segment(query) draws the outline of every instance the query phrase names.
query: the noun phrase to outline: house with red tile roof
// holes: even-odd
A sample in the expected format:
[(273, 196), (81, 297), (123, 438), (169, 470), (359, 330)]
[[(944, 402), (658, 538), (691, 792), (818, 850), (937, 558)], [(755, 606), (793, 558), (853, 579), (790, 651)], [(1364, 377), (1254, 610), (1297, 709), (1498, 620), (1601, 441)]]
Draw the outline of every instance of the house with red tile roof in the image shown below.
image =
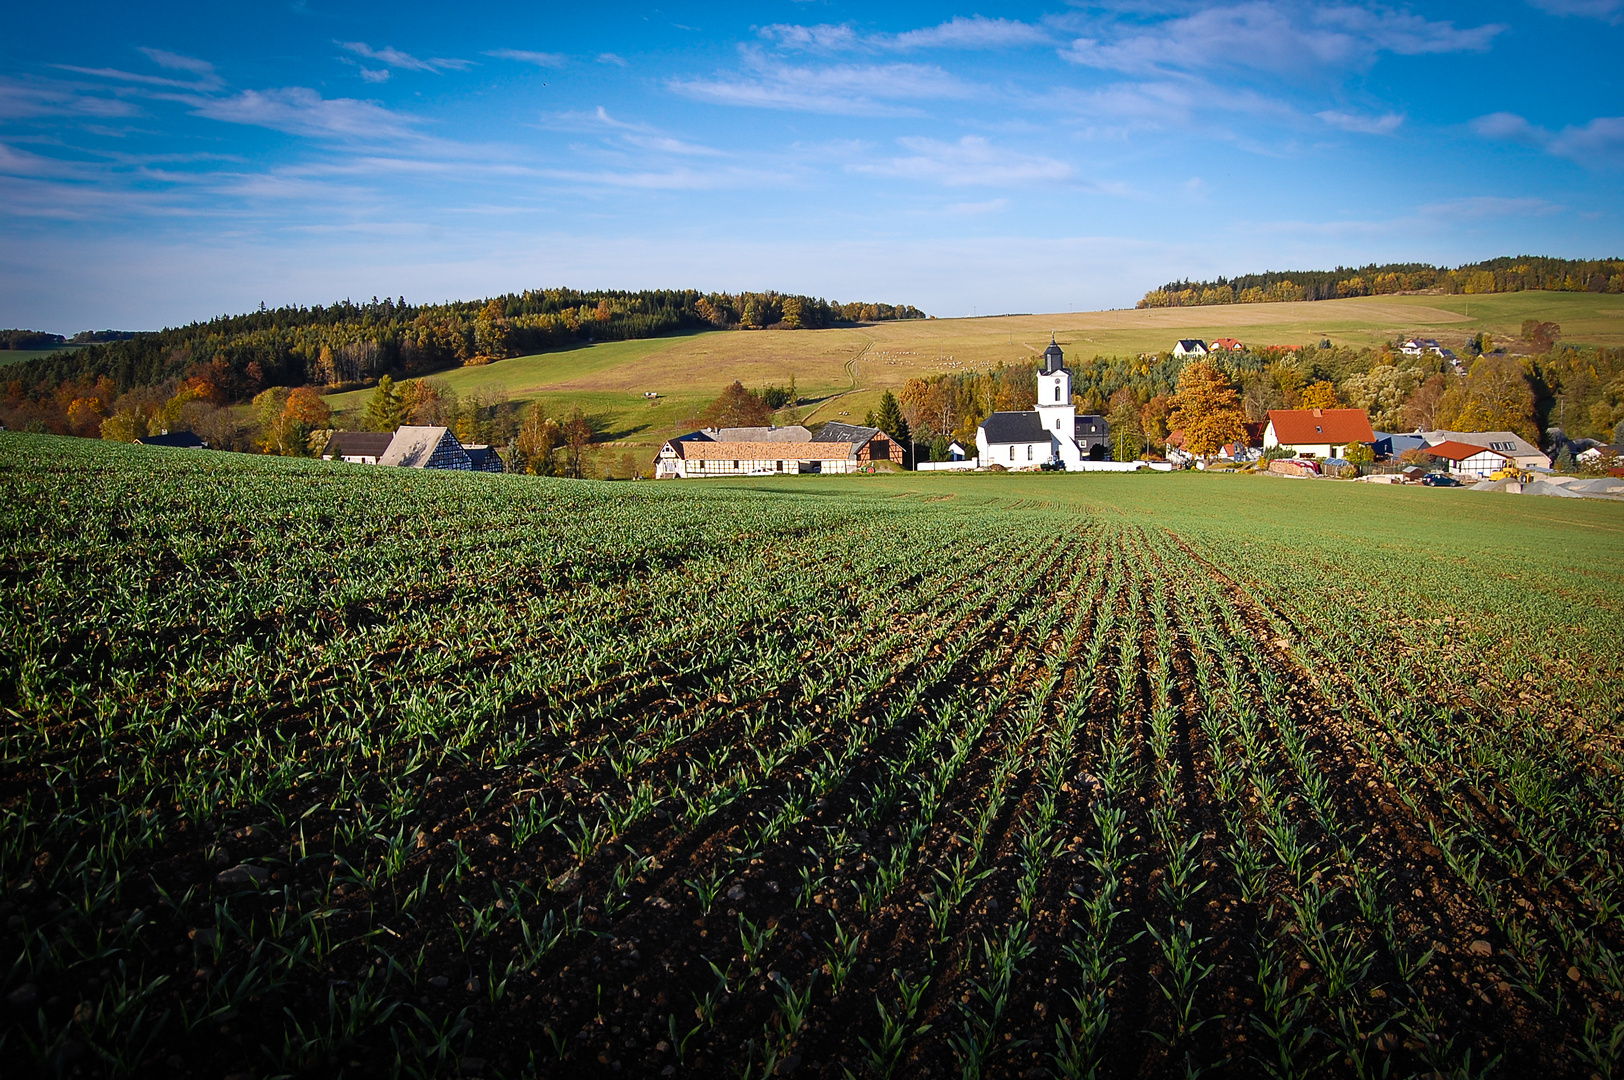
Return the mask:
[(1300, 409), (1296, 410), (1269, 410), (1263, 441), (1264, 449), (1283, 447), (1298, 456), (1310, 456), (1326, 458), (1341, 457), (1349, 445), (1360, 443), (1370, 444), (1376, 440), (1368, 416), (1363, 409)]

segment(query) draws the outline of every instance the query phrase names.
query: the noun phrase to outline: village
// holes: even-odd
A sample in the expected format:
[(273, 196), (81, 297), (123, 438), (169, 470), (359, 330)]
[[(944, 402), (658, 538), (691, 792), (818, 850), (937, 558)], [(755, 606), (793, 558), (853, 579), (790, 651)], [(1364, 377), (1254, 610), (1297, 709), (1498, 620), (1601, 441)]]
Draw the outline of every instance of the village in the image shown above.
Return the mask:
[[(921, 460), (916, 446), (877, 425), (830, 421), (806, 424), (701, 427), (663, 442), (645, 474), (660, 481), (798, 475), (839, 475), (913, 469), (922, 472), (1167, 472), (1179, 469), (1252, 472), (1287, 478), (1348, 480), (1574, 497), (1624, 498), (1624, 446), (1585, 439), (1571, 445), (1574, 466), (1591, 476), (1558, 475), (1553, 457), (1515, 431), (1416, 430), (1405, 432), (1376, 430), (1364, 409), (1327, 407), (1270, 409), (1263, 421), (1238, 423), (1236, 435), (1214, 446), (1199, 446), (1175, 426), (1164, 442), (1126, 460), (1115, 454), (1110, 419), (1099, 413), (1079, 413), (1062, 347), (1051, 338), (1036, 374), (1036, 402), (1030, 409), (991, 412), (977, 425), (972, 447), (954, 439), (940, 460)], [(461, 442), (451, 427), (405, 424), (392, 431), (333, 431), (319, 455), (326, 461), (417, 469), (500, 473), (508, 470), (496, 446)], [(1245, 349), (1236, 338), (1178, 339), (1169, 354), (1190, 362)], [(1462, 361), (1432, 338), (1409, 338), (1396, 345), (1403, 356), (1432, 356), (1464, 375)], [(208, 444), (192, 432), (165, 432), (137, 440), (147, 445), (202, 449)]]

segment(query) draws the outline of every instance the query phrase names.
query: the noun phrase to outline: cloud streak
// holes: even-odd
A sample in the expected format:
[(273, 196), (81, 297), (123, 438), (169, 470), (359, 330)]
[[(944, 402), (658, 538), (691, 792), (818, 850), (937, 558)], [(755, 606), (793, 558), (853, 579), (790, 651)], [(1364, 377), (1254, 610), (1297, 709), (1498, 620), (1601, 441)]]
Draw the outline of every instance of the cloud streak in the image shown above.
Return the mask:
[(1073, 180), (1076, 171), (1071, 165), (1047, 156), (1024, 154), (996, 147), (983, 137), (965, 136), (954, 143), (920, 137), (904, 137), (897, 142), (912, 153), (877, 162), (858, 164), (847, 167), (853, 172), (934, 183), (950, 187), (975, 186), (1025, 186), (1038, 183), (1059, 183)]
[(1617, 168), (1624, 165), (1624, 117), (1598, 117), (1582, 125), (1570, 125), (1556, 132), (1531, 123), (1519, 114), (1498, 112), (1476, 118), (1469, 126), (1476, 135), (1493, 141), (1513, 142), (1540, 147), (1550, 154), (1590, 168)]
[(563, 54), (506, 48), (487, 51), (484, 55), (495, 58), (512, 60), (545, 68), (556, 68), (564, 66), (569, 58)]
[(471, 66), (470, 61), (460, 59), (442, 58), (421, 59), (413, 55), (391, 47), (376, 49), (363, 42), (350, 42), (336, 41), (340, 47), (354, 54), (383, 64), (392, 69), (416, 71), (430, 73), (440, 73), (450, 70), (464, 70)]
[(844, 64), (819, 67), (794, 65), (745, 46), (746, 72), (705, 78), (669, 80), (668, 87), (686, 97), (717, 104), (849, 115), (905, 115), (918, 112), (914, 106), (901, 104), (932, 100), (961, 100), (972, 96), (976, 89), (937, 66), (902, 63), (871, 65)]
[(1323, 78), (1326, 73), (1370, 68), (1382, 53), (1407, 56), (1485, 51), (1506, 27), (1495, 24), (1463, 29), (1450, 22), (1430, 20), (1409, 13), (1342, 5), (1316, 8), (1282, 4), (1271, 0), (1253, 0), (1232, 6), (1204, 8), (1185, 15), (1144, 24), (1101, 22), (1060, 52), (1064, 58), (1081, 66), (1119, 72), (1198, 71), (1218, 66), (1239, 67), (1291, 78)]

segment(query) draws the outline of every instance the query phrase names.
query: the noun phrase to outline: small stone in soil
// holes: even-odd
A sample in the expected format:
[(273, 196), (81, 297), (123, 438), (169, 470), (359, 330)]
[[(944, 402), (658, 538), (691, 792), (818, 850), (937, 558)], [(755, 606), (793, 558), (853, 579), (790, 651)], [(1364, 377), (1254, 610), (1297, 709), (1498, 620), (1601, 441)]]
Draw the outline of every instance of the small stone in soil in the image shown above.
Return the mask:
[(436, 976), (428, 980), (430, 986), (438, 989), (447, 987), (449, 984), (449, 979), (444, 976)]
[(38, 989), (33, 983), (23, 983), (7, 995), (6, 999), (9, 1005), (19, 1008), (27, 1008), (33, 1006), (38, 1000)]
[(1493, 955), (1493, 949), (1491, 944), (1485, 940), (1480, 939), (1472, 941), (1467, 950), (1471, 955), (1479, 957), (1488, 957)]

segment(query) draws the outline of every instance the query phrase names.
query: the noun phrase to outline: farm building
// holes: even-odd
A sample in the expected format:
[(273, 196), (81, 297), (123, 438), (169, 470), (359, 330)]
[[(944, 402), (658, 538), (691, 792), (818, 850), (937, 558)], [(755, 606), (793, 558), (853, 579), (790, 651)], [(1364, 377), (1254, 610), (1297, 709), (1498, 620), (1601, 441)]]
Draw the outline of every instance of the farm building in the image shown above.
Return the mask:
[(370, 432), (336, 431), (330, 437), (322, 454), (323, 460), (337, 460), (357, 464), (376, 464), (388, 449), (395, 435), (391, 432)]
[(135, 441), (141, 445), (188, 449), (208, 449), (207, 443), (193, 432), (187, 431), (172, 432), (165, 430), (159, 434), (140, 437)]
[(473, 465), (469, 455), (451, 431), (441, 426), (403, 426), (395, 432), (386, 451), (378, 457), (377, 464), (402, 467), (464, 471), (472, 471)]
[(1519, 468), (1550, 468), (1550, 458), (1525, 439), (1511, 431), (1465, 432), (1439, 430), (1420, 433), (1430, 447), (1449, 441), (1463, 443), (1501, 452), (1513, 461)]
[(1172, 350), (1172, 355), (1176, 357), (1194, 356), (1201, 357), (1208, 355), (1209, 351), (1205, 342), (1199, 339), (1180, 339)]
[(1109, 441), (1109, 425), (1103, 416), (1093, 414), (1077, 417), (1071, 393), (1071, 378), (1064, 366), (1064, 353), (1053, 339), (1044, 354), (1044, 367), (1038, 376), (1037, 404), (1029, 411), (992, 412), (978, 428), (976, 439), (980, 466), (1000, 465), (1008, 469), (1036, 468), (1046, 462), (1057, 461), (1069, 467), (1079, 465), (1083, 460), (1102, 460)]
[(500, 473), (504, 471), (503, 462), (494, 448), (487, 444), (468, 444), (464, 448), (470, 459), (472, 471), (483, 472)]
[(1427, 447), (1426, 453), (1445, 462), (1447, 471), (1454, 475), (1465, 477), (1486, 478), (1512, 461), (1509, 454), (1496, 450), (1456, 441), (1444, 441)]
[(707, 439), (678, 438), (665, 442), (655, 460), (655, 479), (707, 478), (812, 473), (829, 474), (855, 472), (860, 466), (850, 442), (718, 442)]
[(1244, 351), (1244, 346), (1239, 340), (1228, 337), (1213, 340), (1210, 347), (1212, 351), (1217, 351), (1240, 352)]
[(811, 440), (816, 443), (850, 443), (854, 448), (856, 459), (861, 462), (884, 461), (888, 460), (898, 465), (904, 464), (904, 447), (877, 428), (853, 425), (837, 422), (831, 422), (824, 425)]
[(1297, 410), (1270, 410), (1268, 423), (1263, 436), (1263, 448), (1282, 447), (1299, 456), (1312, 456), (1326, 458), (1341, 457), (1346, 447), (1360, 443), (1370, 444), (1376, 441), (1368, 417), (1363, 409), (1301, 409)]

